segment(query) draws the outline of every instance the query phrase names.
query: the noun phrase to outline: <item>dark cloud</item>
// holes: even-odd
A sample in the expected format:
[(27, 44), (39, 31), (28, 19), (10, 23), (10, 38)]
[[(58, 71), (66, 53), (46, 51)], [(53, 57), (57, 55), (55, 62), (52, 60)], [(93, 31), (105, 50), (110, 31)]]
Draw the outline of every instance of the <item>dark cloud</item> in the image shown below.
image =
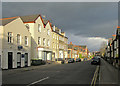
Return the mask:
[[(3, 17), (21, 16), (25, 15), (36, 14), (40, 14), (45, 15), (48, 19), (52, 21), (52, 23), (53, 23), (64, 31), (66, 32), (66, 33), (68, 37), (72, 34), (73, 36), (73, 38), (69, 38), (69, 40), (70, 41), (74, 41), (75, 43), (76, 44), (84, 44), (88, 45), (91, 49), (92, 50), (98, 50), (99, 48), (99, 46), (92, 44), (87, 44), (86, 41), (88, 39), (80, 39), (82, 40), (78, 42), (77, 39), (75, 41), (74, 38), (74, 37), (94, 37), (109, 38), (114, 34), (117, 26), (118, 7), (118, 3), (116, 2), (78, 2), (72, 3), (66, 2), (68, 3), (63, 2), (65, 3), (45, 2), (47, 3), (41, 2), (15, 2), (11, 3), (7, 2), (3, 2), (3, 12), (2, 10)], [(91, 48), (91, 46), (97, 46), (97, 48)], [(68, 34), (67, 33), (71, 33), (71, 34)]]

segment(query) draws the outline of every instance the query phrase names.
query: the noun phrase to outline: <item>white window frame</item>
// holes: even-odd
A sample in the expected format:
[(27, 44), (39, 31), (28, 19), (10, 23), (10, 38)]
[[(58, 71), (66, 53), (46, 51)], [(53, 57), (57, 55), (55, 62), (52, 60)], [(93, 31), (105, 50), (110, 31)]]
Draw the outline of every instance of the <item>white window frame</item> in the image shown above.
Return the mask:
[(57, 36), (57, 41), (58, 39), (58, 34)]
[(42, 25), (38, 24), (38, 32), (41, 32), (41, 26)]
[[(21, 44), (21, 37), (20, 34), (17, 34), (17, 44)], [(18, 39), (18, 35), (19, 35), (19, 39)], [(19, 40), (19, 41), (18, 41)]]
[(38, 45), (41, 45), (41, 39), (42, 38), (38, 37)]
[(29, 37), (25, 36), (25, 46), (28, 46), (28, 38)]
[(47, 29), (47, 35), (50, 35), (50, 31), (51, 30)]
[(50, 46), (50, 40), (48, 38), (47, 42), (47, 46)]
[(13, 33), (12, 32), (8, 32), (8, 43), (13, 43)]
[(30, 28), (29, 24), (27, 24), (25, 25), (29, 32)]
[(47, 45), (46, 44), (46, 40), (47, 39), (43, 38), (43, 46)]

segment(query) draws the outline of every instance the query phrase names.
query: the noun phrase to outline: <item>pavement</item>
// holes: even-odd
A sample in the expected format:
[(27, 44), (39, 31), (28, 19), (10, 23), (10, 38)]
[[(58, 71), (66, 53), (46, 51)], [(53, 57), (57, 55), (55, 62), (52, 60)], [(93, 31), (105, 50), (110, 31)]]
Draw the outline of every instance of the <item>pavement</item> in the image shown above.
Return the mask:
[(101, 58), (101, 61), (99, 75), (99, 82), (100, 86), (103, 86), (101, 85), (106, 86), (116, 86), (118, 83), (118, 69), (117, 69), (107, 62)]
[(3, 74), (3, 85), (11, 85), (11, 84), (16, 86), (17, 85), (21, 84), (22, 85), (29, 86), (38, 84), (40, 85), (57, 84), (71, 84), (69, 85), (77, 84), (79, 85), (80, 83), (80, 86), (83, 85), (85, 86), (88, 85), (90, 86), (90, 84), (93, 78), (94, 73), (96, 69), (96, 65), (91, 65), (90, 62), (92, 61), (84, 61), (80, 62), (67, 64), (53, 64), (41, 66), (37, 66), (36, 68), (34, 67), (29, 67), (26, 71), (26, 68), (23, 72), (24, 67), (23, 69), (19, 68), (21, 69), (5, 70), (4, 70), (2, 74)]

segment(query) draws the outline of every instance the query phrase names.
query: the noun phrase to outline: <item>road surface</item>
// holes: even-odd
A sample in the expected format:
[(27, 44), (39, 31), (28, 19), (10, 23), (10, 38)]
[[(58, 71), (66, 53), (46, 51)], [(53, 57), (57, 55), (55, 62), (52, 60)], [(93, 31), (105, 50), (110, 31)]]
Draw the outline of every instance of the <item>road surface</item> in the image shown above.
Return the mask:
[(91, 66), (90, 61), (84, 61), (80, 62), (67, 64), (59, 64), (55, 65), (57, 64), (51, 65), (52, 64), (45, 66), (40, 66), (39, 68), (32, 70), (27, 70), (23, 72), (18, 72), (18, 71), (14, 73), (7, 73), (5, 72), (9, 70), (7, 70), (3, 71), (3, 84), (24, 84), (30, 86), (30, 85), (41, 84), (89, 84), (89, 86), (91, 82), (94, 75), (94, 73), (96, 69), (96, 65), (92, 65)]

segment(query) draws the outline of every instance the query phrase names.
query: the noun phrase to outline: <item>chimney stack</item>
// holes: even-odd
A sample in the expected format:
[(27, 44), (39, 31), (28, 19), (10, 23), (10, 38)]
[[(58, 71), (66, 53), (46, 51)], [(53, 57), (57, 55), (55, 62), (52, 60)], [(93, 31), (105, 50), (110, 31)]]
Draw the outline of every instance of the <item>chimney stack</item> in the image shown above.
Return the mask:
[(72, 42), (69, 43), (72, 44)]

